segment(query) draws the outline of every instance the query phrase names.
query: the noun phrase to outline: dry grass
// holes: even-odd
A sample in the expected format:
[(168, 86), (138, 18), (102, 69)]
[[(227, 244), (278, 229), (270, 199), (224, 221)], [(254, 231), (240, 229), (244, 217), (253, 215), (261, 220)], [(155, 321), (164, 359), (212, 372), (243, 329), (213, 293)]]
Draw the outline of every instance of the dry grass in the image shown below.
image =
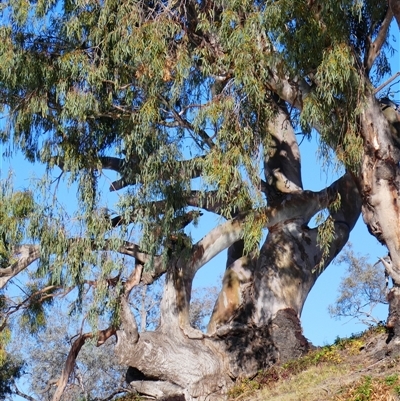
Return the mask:
[(264, 388), (251, 399), (253, 400), (286, 401), (310, 401), (325, 400), (330, 392), (326, 385), (327, 381), (338, 379), (339, 380), (345, 372), (342, 370), (343, 366), (329, 364), (324, 366), (314, 366), (282, 382), (271, 388)]
[(400, 398), (400, 388), (398, 376), (397, 374), (393, 375), (389, 375), (384, 378), (374, 378), (370, 376), (366, 376), (349, 386), (342, 389), (341, 393), (334, 398), (334, 401), (398, 401)]
[(387, 336), (381, 329), (368, 331), (362, 336), (355, 338), (336, 341), (334, 345), (321, 348), (296, 361), (262, 372), (254, 380), (244, 380), (238, 383), (230, 392), (230, 400), (237, 401), (377, 401), (400, 401), (400, 378), (399, 359), (392, 357), (385, 352), (386, 345), (385, 340)]

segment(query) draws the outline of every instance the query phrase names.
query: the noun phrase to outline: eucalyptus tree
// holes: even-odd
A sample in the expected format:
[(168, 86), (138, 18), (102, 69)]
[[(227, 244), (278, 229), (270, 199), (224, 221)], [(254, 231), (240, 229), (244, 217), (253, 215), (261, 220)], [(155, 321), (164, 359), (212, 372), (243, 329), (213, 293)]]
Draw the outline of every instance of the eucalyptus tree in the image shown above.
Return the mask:
[[(14, 0), (3, 2), (0, 35), (0, 99), (6, 119), (1, 136), (4, 142), (19, 149), (29, 161), (46, 165), (47, 173), (40, 190), (23, 193), (32, 209), (21, 214), (12, 207), (14, 197), (3, 190), (4, 211), (1, 285), (11, 287), (13, 277), (30, 272), (30, 291), (25, 305), (32, 303), (41, 312), (41, 302), (67, 292), (94, 325), (99, 316), (110, 321), (108, 329), (80, 335), (72, 345), (53, 398), (60, 399), (81, 347), (91, 337), (101, 344), (114, 334), (117, 338), (115, 349), (121, 364), (128, 366), (127, 380), (138, 393), (155, 397), (180, 396), (189, 400), (221, 397), (237, 377), (252, 376), (263, 367), (295, 357), (306, 351), (309, 345), (302, 335), (299, 319), (307, 295), (319, 276), (345, 244), (363, 206), (364, 219), (373, 234), (389, 248), (393, 262), (388, 271), (395, 279), (400, 251), (396, 212), (398, 158), (390, 128), (375, 97), (374, 87), (388, 72), (389, 30), (397, 2), (375, 1), (233, 1), (81, 1)], [(226, 268), (219, 295), (205, 333), (191, 326), (189, 310), (194, 276), (206, 263), (227, 248)], [(317, 193), (303, 188), (298, 137), (319, 135), (324, 157), (332, 151), (349, 172)], [(165, 275), (159, 325), (155, 330), (140, 332), (128, 301), (133, 287), (154, 282)], [(192, 224), (203, 222), (205, 210), (221, 217), (220, 223), (197, 242), (192, 240)], [(59, 184), (64, 178), (78, 186), (75, 212), (71, 212)], [(119, 194), (117, 203), (110, 205), (101, 189), (109, 170), (117, 174), (110, 182), (110, 192)], [(309, 226), (311, 219), (320, 212), (326, 213), (315, 229)], [(5, 324), (13, 309), (4, 314)], [(260, 247), (263, 232), (268, 233)]]
[(376, 308), (378, 306), (387, 304), (386, 293), (388, 289), (388, 283), (383, 279), (384, 275), (384, 269), (382, 265), (379, 261), (375, 265), (369, 262), (369, 255), (363, 256), (355, 253), (350, 243), (348, 243), (340, 255), (336, 258), (334, 264), (339, 263), (347, 266), (347, 270), (339, 286), (339, 292), (337, 298), (334, 303), (328, 307), (330, 315), (336, 318), (341, 319), (345, 318), (350, 319), (356, 319), (361, 323), (370, 327), (381, 323), (382, 321)]

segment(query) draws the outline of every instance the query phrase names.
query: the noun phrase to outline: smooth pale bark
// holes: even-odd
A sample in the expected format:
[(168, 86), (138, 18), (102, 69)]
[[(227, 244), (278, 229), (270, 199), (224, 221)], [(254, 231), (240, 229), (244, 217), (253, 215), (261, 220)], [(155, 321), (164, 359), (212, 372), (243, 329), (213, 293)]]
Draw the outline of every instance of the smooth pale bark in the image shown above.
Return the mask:
[(392, 129), (384, 116), (378, 103), (372, 95), (368, 100), (361, 118), (362, 132), (364, 143), (364, 152), (363, 163), (358, 182), (363, 201), (362, 212), (364, 220), (370, 232), (388, 249), (390, 257), (389, 261), (383, 261), (387, 273), (393, 280), (393, 287), (388, 295), (389, 307), (388, 327), (392, 330), (394, 337), (400, 337), (400, 289), (400, 167), (400, 151), (396, 144)]
[(5, 268), (0, 268), (0, 289), (4, 288), (8, 281), (17, 275), (22, 271), (32, 264), (32, 263), (40, 258), (40, 247), (37, 245), (21, 245), (14, 248), (14, 254), (17, 260), (9, 266)]

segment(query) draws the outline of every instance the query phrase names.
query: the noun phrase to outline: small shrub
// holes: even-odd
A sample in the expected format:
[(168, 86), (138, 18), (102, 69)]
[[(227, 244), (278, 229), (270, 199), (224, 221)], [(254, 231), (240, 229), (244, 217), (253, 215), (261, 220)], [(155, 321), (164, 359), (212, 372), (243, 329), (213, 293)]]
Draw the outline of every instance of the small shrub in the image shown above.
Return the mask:
[(385, 383), (390, 386), (394, 386), (392, 385), (395, 384), (398, 380), (398, 376), (397, 374), (393, 374), (391, 375), (386, 377), (385, 379)]

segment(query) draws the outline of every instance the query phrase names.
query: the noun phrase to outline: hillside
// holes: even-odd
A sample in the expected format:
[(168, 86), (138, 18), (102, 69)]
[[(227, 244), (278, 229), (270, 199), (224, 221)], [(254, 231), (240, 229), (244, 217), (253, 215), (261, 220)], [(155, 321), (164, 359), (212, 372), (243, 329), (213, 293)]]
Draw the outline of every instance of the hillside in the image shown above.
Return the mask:
[(400, 400), (400, 344), (386, 343), (388, 336), (386, 330), (382, 325), (347, 339), (337, 339), (334, 344), (316, 349), (300, 359), (260, 373), (251, 380), (244, 380), (238, 383), (230, 392), (230, 400), (240, 401), (329, 401), (391, 401)]

